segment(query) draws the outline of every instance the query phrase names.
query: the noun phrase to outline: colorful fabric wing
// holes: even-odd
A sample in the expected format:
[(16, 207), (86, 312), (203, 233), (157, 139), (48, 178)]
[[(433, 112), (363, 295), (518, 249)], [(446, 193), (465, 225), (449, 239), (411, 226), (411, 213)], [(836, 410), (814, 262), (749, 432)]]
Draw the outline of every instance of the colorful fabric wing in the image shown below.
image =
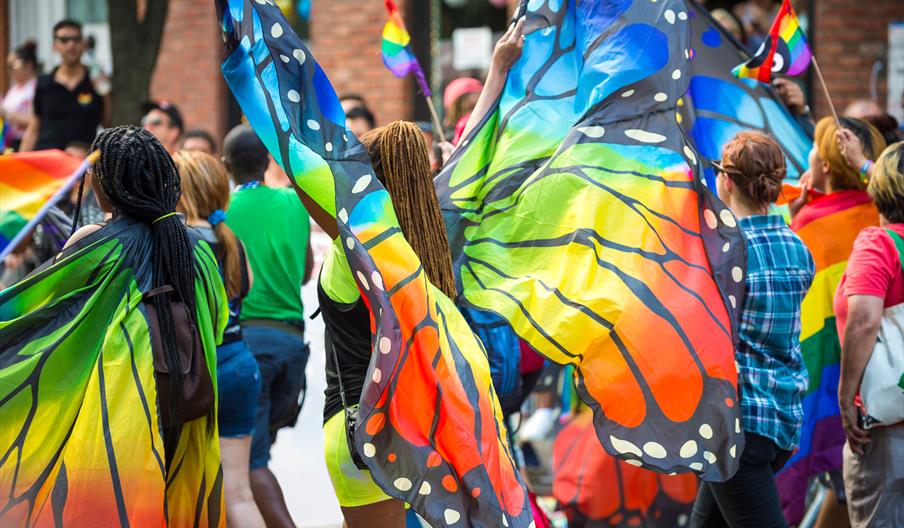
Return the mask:
[(715, 190), (715, 175), (710, 162), (720, 160), (723, 146), (740, 131), (753, 130), (772, 135), (785, 153), (788, 183), (795, 183), (807, 168), (809, 151), (812, 147), (812, 139), (791, 115), (770, 86), (750, 79), (738, 79), (728, 73), (731, 66), (746, 58), (748, 53), (709, 14), (705, 8), (690, 0), (691, 46), (690, 81), (687, 93), (679, 104), (681, 124), (693, 139), (704, 162), (704, 173), (708, 187)]
[(403, 77), (410, 73), (414, 74), (424, 96), (430, 97), (431, 93), (422, 69), (416, 57), (410, 47), (410, 37), (403, 20), (393, 0), (385, 0), (385, 5), (389, 15), (389, 19), (383, 29), (381, 49), (383, 61), (386, 67), (397, 77)]
[(732, 333), (742, 300), (745, 262), (744, 245), (734, 217), (695, 177), (699, 158), (675, 121), (676, 102), (687, 86), (688, 17), (682, 1), (527, 2), (527, 34), (523, 55), (512, 69), (496, 107), (464, 141), (435, 182), (446, 219), (456, 270), (465, 302), (501, 314), (534, 349), (558, 363), (575, 365), (577, 392), (592, 409), (598, 436), (609, 453), (659, 471), (696, 471), (706, 479), (723, 480), (735, 472), (741, 442)]
[(812, 54), (807, 44), (806, 38), (789, 0), (784, 0), (770, 30), (769, 35), (751, 59), (733, 69), (732, 73), (737, 77), (755, 79), (761, 82), (770, 83), (773, 73), (784, 74), (795, 76), (804, 73), (809, 66)]
[(328, 79), (276, 8), (247, 0), (218, 1), (228, 53), (221, 68), (231, 89), (254, 129), (286, 172), (323, 209), (335, 215), (350, 267), (372, 316), (373, 354), (361, 400), (355, 442), (375, 480), (386, 493), (409, 503), (433, 525), (476, 526), (529, 526), (532, 517), (526, 493), (511, 458), (487, 361), (480, 344), (452, 302), (428, 282), (418, 260), (401, 233), (388, 194), (374, 175), (364, 148), (344, 125), (344, 114)]
[[(0, 294), (0, 414), (4, 418), (0, 439), (0, 525), (5, 527), (32, 526), (161, 526), (225, 526), (222, 480), (216, 425), (203, 418), (184, 425), (168, 477), (164, 471), (163, 440), (159, 424), (153, 364), (148, 326), (142, 306), (142, 292), (150, 289), (150, 282), (137, 282), (139, 276), (148, 277), (152, 244), (146, 225), (119, 219), (80, 241), (56, 263), (44, 267)], [(208, 367), (216, 384), (215, 342), (222, 334), (228, 313), (215, 259), (206, 243), (195, 247), (199, 280), (196, 285), (198, 321)]]
[(0, 156), (0, 255), (5, 254), (5, 249), (39, 212), (48, 200), (69, 182), (74, 181), (73, 177), (83, 161), (58, 150), (21, 153)]
[(803, 516), (809, 479), (812, 475), (841, 468), (843, 445), (845, 441), (838, 401), (838, 388), (840, 373), (840, 346), (833, 306), (834, 296), (843, 274), (857, 234), (866, 227), (879, 225), (878, 211), (866, 193), (858, 191), (841, 191), (824, 196), (809, 203), (795, 218), (791, 226), (813, 254), (816, 270), (812, 284), (801, 306), (801, 351), (809, 376), (809, 385), (803, 401), (804, 418), (799, 448), (776, 478), (786, 518), (790, 525), (799, 523)]
[(698, 480), (693, 474), (669, 475), (659, 474), (635, 467), (606, 453), (597, 440), (590, 413), (580, 413), (557, 434), (553, 447), (553, 494), (571, 523), (589, 528), (598, 527), (626, 528), (631, 527), (656, 528), (682, 527), (688, 524), (698, 487)]

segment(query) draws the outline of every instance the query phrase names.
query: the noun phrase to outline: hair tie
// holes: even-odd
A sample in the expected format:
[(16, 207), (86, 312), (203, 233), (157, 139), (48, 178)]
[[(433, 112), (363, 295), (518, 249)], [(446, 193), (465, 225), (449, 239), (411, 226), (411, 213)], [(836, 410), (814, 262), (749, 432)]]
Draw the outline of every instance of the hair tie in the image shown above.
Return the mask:
[(207, 219), (211, 226), (215, 226), (222, 222), (226, 219), (226, 213), (222, 209), (218, 209), (209, 215)]
[(174, 211), (174, 212), (169, 213), (161, 216), (156, 219), (152, 222), (152, 225), (157, 223), (169, 217), (177, 215), (178, 213)]

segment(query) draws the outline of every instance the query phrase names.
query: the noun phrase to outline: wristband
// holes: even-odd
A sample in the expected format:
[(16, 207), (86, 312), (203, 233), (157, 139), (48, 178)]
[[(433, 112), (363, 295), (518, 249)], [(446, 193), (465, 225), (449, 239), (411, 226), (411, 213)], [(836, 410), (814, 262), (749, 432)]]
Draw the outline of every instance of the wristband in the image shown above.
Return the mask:
[(866, 160), (859, 170), (861, 177), (861, 181), (864, 183), (868, 183), (869, 171), (873, 165), (873, 161), (869, 160)]

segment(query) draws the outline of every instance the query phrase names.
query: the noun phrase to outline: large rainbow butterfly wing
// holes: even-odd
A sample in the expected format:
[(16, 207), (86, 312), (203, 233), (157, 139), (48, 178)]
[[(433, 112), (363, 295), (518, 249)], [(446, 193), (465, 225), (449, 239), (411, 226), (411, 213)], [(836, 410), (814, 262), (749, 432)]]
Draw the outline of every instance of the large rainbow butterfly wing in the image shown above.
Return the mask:
[[(142, 292), (150, 290), (150, 270), (135, 271), (149, 265), (152, 245), (147, 227), (123, 218), (81, 240), (61, 258), (0, 293), (0, 499), (0, 526), (197, 526), (210, 527), (225, 526), (222, 473), (216, 423), (208, 424), (206, 417), (184, 424), (168, 476), (165, 470), (149, 329), (142, 307)], [(205, 242), (195, 245), (197, 318), (207, 366), (216, 384), (216, 346), (228, 319), (225, 293), (213, 253)]]
[(533, 348), (558, 363), (575, 365), (577, 391), (593, 412), (597, 433), (607, 451), (633, 463), (665, 472), (695, 471), (705, 479), (724, 480), (735, 472), (743, 440), (739, 420), (733, 340), (737, 309), (742, 303), (745, 257), (744, 244), (734, 217), (701, 183), (697, 153), (676, 122), (676, 101), (686, 91), (689, 51), (687, 11), (682, 1), (526, 1), (527, 35), (522, 58), (514, 65), (494, 111), (466, 139), (435, 181), (465, 302), (502, 315)]
[(704, 174), (709, 187), (715, 190), (715, 175), (710, 162), (720, 160), (723, 146), (737, 133), (744, 130), (753, 130), (772, 135), (783, 149), (786, 158), (788, 178), (793, 184), (807, 168), (807, 157), (812, 145), (812, 140), (791, 115), (770, 86), (753, 79), (739, 79), (731, 74), (731, 68), (749, 58), (748, 54), (724, 28), (709, 15), (708, 11), (693, 0), (689, 0), (692, 43), (692, 59), (689, 66), (690, 82), (687, 93), (680, 104), (681, 124), (694, 140), (704, 162)]
[(222, 0), (217, 3), (227, 48), (222, 68), (226, 80), (254, 129), (293, 181), (327, 211), (335, 215), (350, 267), (371, 313), (373, 354), (361, 400), (355, 442), (375, 480), (386, 493), (409, 503), (433, 525), (476, 526), (528, 526), (533, 522), (526, 492), (510, 455), (486, 357), (480, 344), (452, 302), (428, 282), (420, 263), (401, 233), (388, 194), (375, 177), (364, 148), (346, 128), (344, 114), (328, 79), (272, 3), (255, 0)]

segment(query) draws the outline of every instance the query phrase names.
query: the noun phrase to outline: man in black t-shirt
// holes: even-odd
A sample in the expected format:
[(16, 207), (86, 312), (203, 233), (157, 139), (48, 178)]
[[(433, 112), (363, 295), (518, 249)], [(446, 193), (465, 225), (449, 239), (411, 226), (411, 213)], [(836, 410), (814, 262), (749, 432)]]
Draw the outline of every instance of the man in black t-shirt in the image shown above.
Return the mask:
[(34, 98), (33, 113), (22, 139), (20, 151), (52, 149), (63, 149), (71, 143), (92, 143), (101, 122), (108, 123), (110, 107), (108, 97), (99, 95), (90, 78), (88, 69), (80, 62), (85, 46), (80, 23), (70, 20), (62, 20), (55, 25), (53, 31), (54, 41), (53, 48), (61, 57), (61, 64), (48, 74), (39, 77)]

